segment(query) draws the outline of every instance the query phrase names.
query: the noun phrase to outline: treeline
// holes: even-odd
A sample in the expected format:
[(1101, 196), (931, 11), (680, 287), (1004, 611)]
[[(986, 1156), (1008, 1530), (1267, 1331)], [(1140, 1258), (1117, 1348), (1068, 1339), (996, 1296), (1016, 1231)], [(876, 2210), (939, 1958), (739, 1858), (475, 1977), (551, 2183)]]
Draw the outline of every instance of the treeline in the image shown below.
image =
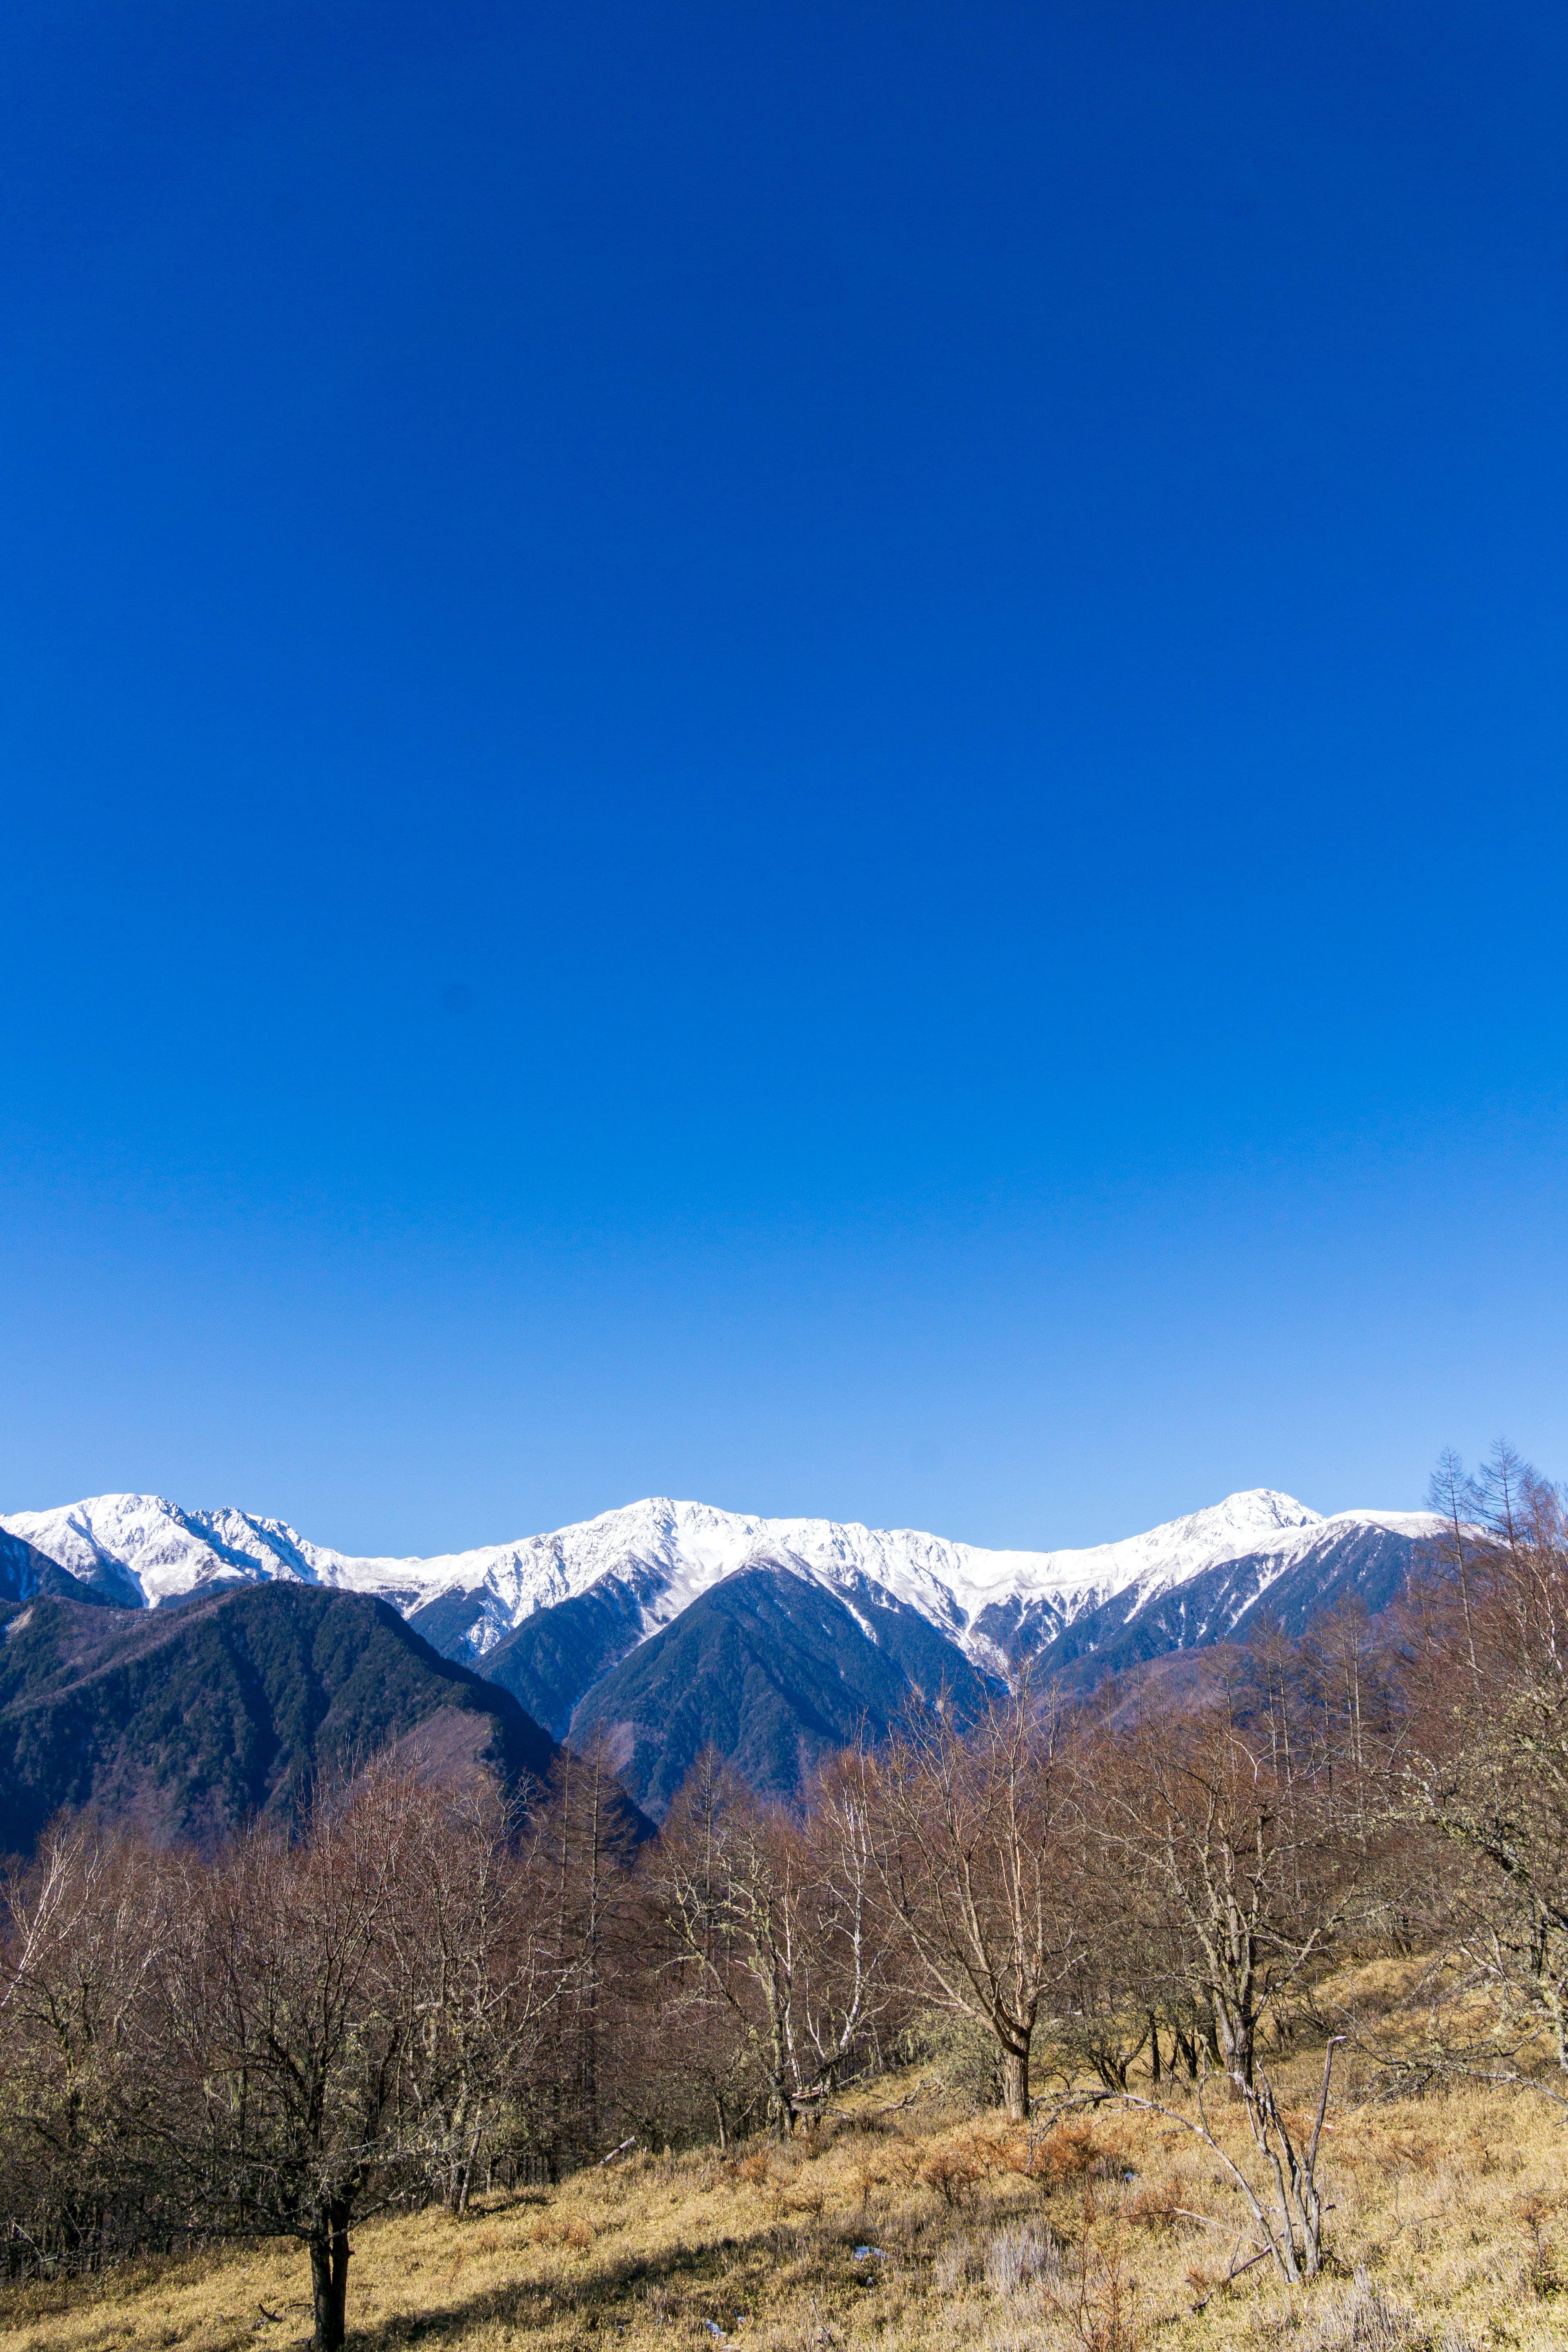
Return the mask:
[[(259, 1829), (215, 1857), (152, 1849), (131, 1833), (66, 1822), (7, 1882), (0, 1974), (0, 2151), (12, 2274), (217, 2237), (292, 2234), (310, 2247), (320, 2352), (342, 2343), (350, 2225), (369, 2212), (559, 2176), (633, 2143), (657, 2147), (812, 2128), (849, 2083), (956, 2030), (984, 2059), (994, 2098), (1019, 2123), (1045, 2095), (1198, 2102), (1211, 2076), (1244, 2106), (1260, 2152), (1301, 2173), (1279, 2263), (1317, 2262), (1310, 2166), (1275, 2105), (1267, 2065), (1293, 2042), (1353, 2035), (1395, 2088), (1457, 2069), (1568, 2097), (1568, 1538), (1559, 1493), (1501, 1449), (1475, 1483), (1446, 1464), (1441, 1492), (1449, 1530), (1401, 1608), (1376, 1621), (1342, 1606), (1300, 1643), (1266, 1634), (1205, 1669), (1191, 1659), (1070, 1705), (1025, 1678), (975, 1719), (936, 1698), (879, 1746), (839, 1759), (800, 1819), (762, 1806), (711, 1757), (700, 1761), (658, 1838), (642, 1842), (602, 1752), (566, 1759), (524, 1814), (489, 1783), (437, 1789), (383, 1762), (321, 1793), (293, 1840)], [(1468, 2017), (1468, 2033), (1333, 2011), (1328, 1981), (1350, 1957), (1420, 1956), (1429, 2019)]]

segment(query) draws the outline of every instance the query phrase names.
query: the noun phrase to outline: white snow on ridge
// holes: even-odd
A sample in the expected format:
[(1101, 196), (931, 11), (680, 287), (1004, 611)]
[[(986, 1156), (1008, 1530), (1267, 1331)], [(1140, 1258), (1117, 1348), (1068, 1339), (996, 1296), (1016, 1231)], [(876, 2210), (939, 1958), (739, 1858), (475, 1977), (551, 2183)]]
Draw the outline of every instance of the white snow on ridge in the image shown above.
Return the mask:
[(1425, 1535), (1436, 1526), (1427, 1515), (1355, 1511), (1327, 1519), (1286, 1495), (1258, 1488), (1121, 1541), (1072, 1551), (990, 1551), (911, 1529), (880, 1530), (821, 1519), (763, 1519), (697, 1503), (649, 1498), (547, 1535), (427, 1559), (359, 1558), (311, 1544), (285, 1522), (233, 1510), (188, 1511), (157, 1496), (106, 1495), (57, 1509), (0, 1516), (0, 1525), (79, 1577), (111, 1567), (124, 1571), (150, 1607), (183, 1598), (207, 1584), (285, 1579), (377, 1595), (409, 1615), (437, 1597), (471, 1595), (479, 1607), (468, 1645), (480, 1655), (536, 1611), (584, 1593), (607, 1580), (635, 1601), (646, 1638), (727, 1575), (762, 1559), (791, 1567), (847, 1596), (870, 1582), (915, 1609), (943, 1633), (981, 1653), (989, 1647), (973, 1624), (993, 1602), (1044, 1610), (1061, 1625), (1124, 1591), (1135, 1611), (1152, 1596), (1230, 1559), (1269, 1554), (1268, 1583), (1324, 1537), (1360, 1524)]

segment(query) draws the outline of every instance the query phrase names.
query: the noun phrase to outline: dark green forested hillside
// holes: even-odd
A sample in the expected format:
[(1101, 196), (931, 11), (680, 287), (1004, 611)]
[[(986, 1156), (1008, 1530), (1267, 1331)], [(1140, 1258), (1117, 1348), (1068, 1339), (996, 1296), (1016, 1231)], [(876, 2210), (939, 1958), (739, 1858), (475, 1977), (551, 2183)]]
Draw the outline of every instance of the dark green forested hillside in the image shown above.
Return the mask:
[(152, 1612), (100, 1607), (47, 1594), (0, 1604), (0, 1850), (26, 1851), (56, 1810), (87, 1804), (140, 1823), (154, 1839), (215, 1843), (256, 1812), (289, 1818), (319, 1769), (360, 1760), (389, 1744), (403, 1743), (434, 1771), (454, 1771), (483, 1759), (515, 1785), (548, 1771), (554, 1745), (510, 1696), (438, 1655), (383, 1601), (282, 1582), (225, 1591)]
[(563, 1738), (575, 1706), (590, 1687), (632, 1651), (641, 1639), (641, 1622), (635, 1596), (624, 1583), (607, 1579), (606, 1589), (597, 1589), (536, 1612), (487, 1654), (479, 1669), (487, 1677), (510, 1691), (524, 1707), (556, 1736)]
[(979, 1703), (984, 1686), (965, 1658), (914, 1611), (894, 1601), (867, 1612), (877, 1638), (869, 1641), (844, 1603), (815, 1583), (781, 1569), (762, 1567), (738, 1571), (689, 1607), (675, 1622), (632, 1654), (586, 1696), (572, 1718), (574, 1744), (604, 1733), (623, 1783), (644, 1811), (661, 1818), (698, 1754), (711, 1744), (756, 1792), (788, 1801), (798, 1797), (815, 1769), (866, 1729), (879, 1738), (918, 1688), (933, 1697), (944, 1685), (966, 1709)]

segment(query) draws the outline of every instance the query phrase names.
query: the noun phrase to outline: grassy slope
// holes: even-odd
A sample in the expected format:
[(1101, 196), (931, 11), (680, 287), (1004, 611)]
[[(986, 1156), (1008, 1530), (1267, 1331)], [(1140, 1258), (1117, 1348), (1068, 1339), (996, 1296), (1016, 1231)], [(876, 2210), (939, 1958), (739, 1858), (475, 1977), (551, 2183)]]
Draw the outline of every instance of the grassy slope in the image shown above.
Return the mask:
[[(1411, 2352), (1558, 2352), (1568, 2341), (1568, 2221), (1563, 2164), (1568, 2127), (1545, 2104), (1467, 2090), (1399, 2106), (1339, 2106), (1331, 2159), (1337, 2273), (1309, 2290), (1286, 2291), (1258, 2267), (1194, 2315), (1207, 2275), (1223, 2267), (1242, 2221), (1206, 2153), (1163, 2120), (1101, 2117), (1086, 2141), (1064, 2143), (1058, 2179), (1046, 2194), (1007, 2168), (1024, 2136), (960, 2108), (929, 2076), (847, 2101), (847, 2117), (813, 2143), (667, 2158), (637, 2156), (552, 2189), (494, 2201), (460, 2222), (436, 2212), (359, 2228), (351, 2275), (350, 2344), (367, 2352), (414, 2345), (476, 2352), (551, 2352), (610, 2342), (634, 2352), (719, 2352), (712, 2322), (731, 2346), (794, 2352), (1131, 2352), (1133, 2346)], [(0, 2352), (117, 2352), (127, 2346), (227, 2352), (257, 2343), (293, 2352), (309, 2336), (308, 2266), (300, 2248), (269, 2244), (82, 2283), (36, 2285), (0, 2295)], [(1008, 2284), (1023, 2230), (1050, 2247), (1044, 2275)], [(1304, 2100), (1317, 2063), (1308, 2058), (1278, 2077)], [(1119, 2338), (1109, 2324), (1115, 2295), (1131, 2326)], [(912, 2086), (913, 2103), (890, 2115), (875, 2111)], [(1172, 2213), (1173, 2207), (1215, 2217), (1215, 2230)], [(856, 2262), (854, 2249), (869, 2243), (886, 2254)]]

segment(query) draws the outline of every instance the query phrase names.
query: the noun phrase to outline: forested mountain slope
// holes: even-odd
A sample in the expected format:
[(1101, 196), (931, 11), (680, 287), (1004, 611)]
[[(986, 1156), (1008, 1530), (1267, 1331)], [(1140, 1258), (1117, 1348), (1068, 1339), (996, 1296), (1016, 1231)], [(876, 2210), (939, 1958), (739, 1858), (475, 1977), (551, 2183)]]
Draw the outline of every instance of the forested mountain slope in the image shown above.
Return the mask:
[(570, 1723), (574, 1744), (603, 1735), (622, 1783), (646, 1812), (661, 1819), (703, 1748), (714, 1747), (759, 1794), (788, 1802), (800, 1799), (815, 1769), (863, 1734), (880, 1738), (917, 1690), (934, 1700), (944, 1689), (968, 1712), (983, 1702), (985, 1685), (960, 1651), (933, 1630), (917, 1612), (889, 1598), (882, 1601), (871, 1640), (842, 1600), (781, 1566), (761, 1565), (737, 1572), (689, 1607), (674, 1623), (632, 1654), (581, 1701)]
[(372, 1599), (288, 1584), (223, 1591), (159, 1612), (96, 1606), (47, 1594), (0, 1606), (0, 1850), (26, 1851), (59, 1808), (92, 1805), (107, 1816), (136, 1821), (157, 1843), (188, 1839), (210, 1846), (256, 1814), (290, 1819), (320, 1769), (350, 1767), (385, 1747), (401, 1747), (426, 1769), (443, 1776), (488, 1762), (513, 1787), (548, 1773), (555, 1746), (510, 1695), (435, 1653), (389, 1606)]

